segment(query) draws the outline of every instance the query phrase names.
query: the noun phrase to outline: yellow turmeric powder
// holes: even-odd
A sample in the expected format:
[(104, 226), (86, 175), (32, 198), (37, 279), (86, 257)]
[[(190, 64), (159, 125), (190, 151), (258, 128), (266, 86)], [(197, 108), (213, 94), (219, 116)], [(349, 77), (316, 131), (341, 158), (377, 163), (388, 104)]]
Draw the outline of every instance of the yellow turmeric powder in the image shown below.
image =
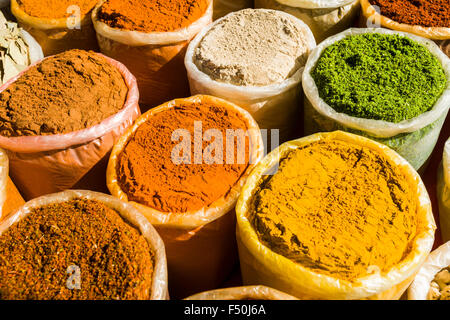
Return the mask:
[(402, 170), (384, 155), (367, 147), (341, 141), (326, 139), (294, 150), (281, 160), (278, 172), (271, 176), (264, 176), (251, 199), (250, 220), (260, 240), (273, 251), (315, 272), (345, 280), (352, 281), (375, 272), (387, 272), (393, 266), (399, 263), (411, 251), (411, 244), (416, 233), (418, 200), (415, 191)]

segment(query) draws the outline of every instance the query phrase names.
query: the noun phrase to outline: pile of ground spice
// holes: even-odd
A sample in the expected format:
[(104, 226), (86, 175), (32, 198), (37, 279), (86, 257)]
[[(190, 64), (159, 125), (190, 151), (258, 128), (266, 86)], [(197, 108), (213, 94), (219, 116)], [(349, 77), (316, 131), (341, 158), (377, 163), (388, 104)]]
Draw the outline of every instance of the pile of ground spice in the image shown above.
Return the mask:
[(194, 62), (199, 69), (217, 81), (243, 86), (263, 86), (282, 82), (294, 74), (300, 67), (304, 66), (310, 49), (307, 45), (305, 31), (295, 18), (273, 10), (247, 9), (229, 15), (211, 28), (205, 35), (195, 50)]
[(327, 47), (323, 52), (311, 74), (318, 88), (319, 96), (330, 106), (338, 112), (361, 118), (380, 120), (396, 123), (414, 118), (431, 109), (445, 90), (447, 81), (444, 70), (439, 60), (424, 46), (404, 36), (387, 34), (367, 33), (365, 34), (348, 36)]
[[(237, 112), (219, 105), (195, 103), (183, 105), (181, 104), (154, 115), (137, 130), (118, 157), (117, 175), (120, 187), (128, 195), (128, 200), (140, 203), (164, 212), (182, 213), (195, 211), (209, 205), (221, 197), (225, 196), (247, 170), (249, 157), (249, 147), (247, 138), (245, 145), (234, 143), (231, 149), (226, 146), (226, 140), (227, 130), (247, 129), (247, 124)], [(209, 141), (197, 139), (194, 130), (194, 121), (201, 125), (204, 134), (211, 129), (217, 129), (224, 141), (217, 141), (213, 138)], [(210, 153), (220, 160), (210, 164), (206, 163), (204, 155), (207, 151), (207, 147), (212, 143), (217, 143), (218, 149)], [(177, 129), (186, 130), (190, 136), (179, 139), (173, 139), (172, 135)], [(184, 143), (190, 149), (185, 152), (178, 152), (176, 148)], [(189, 160), (181, 163), (173, 159), (174, 150), (176, 155)], [(245, 156), (240, 161), (239, 154)], [(227, 160), (228, 156), (232, 161)], [(196, 145), (196, 140), (200, 142)]]
[(428, 300), (450, 300), (450, 266), (446, 268), (437, 273), (430, 286), (430, 290), (428, 294)]
[(29, 15), (33, 17), (43, 18), (50, 19), (57, 19), (70, 17), (74, 13), (73, 6), (77, 6), (80, 10), (81, 16), (88, 14), (95, 6), (99, 0), (16, 0), (22, 10)]
[(128, 88), (121, 73), (104, 58), (96, 53), (79, 50), (70, 50), (46, 59), (37, 65), (30, 68), (23, 75), (0, 94), (0, 134), (7, 137), (61, 134), (81, 130), (98, 124), (105, 119), (113, 115), (123, 108), (128, 92)]
[(385, 16), (397, 22), (410, 25), (417, 25), (427, 27), (450, 27), (450, 4), (449, 0), (368, 0), (373, 5), (379, 7), (381, 15)]
[(417, 226), (417, 198), (416, 193), (398, 166), (383, 155), (368, 148), (351, 143), (334, 140), (321, 140), (294, 150), (281, 160), (278, 172), (272, 176), (264, 176), (251, 199), (250, 220), (261, 242), (277, 253), (318, 273), (350, 281), (369, 274), (375, 271), (385, 272), (401, 261), (410, 250), (411, 240), (415, 237)]
[[(149, 299), (153, 270), (153, 255), (146, 240), (139, 231), (123, 221), (119, 214), (100, 202), (91, 200), (77, 199), (63, 203), (48, 205), (34, 210), (26, 217), (8, 229), (0, 238), (0, 299), (34, 299), (38, 300), (57, 299), (67, 300), (102, 299)], [(77, 280), (70, 281), (68, 270), (75, 267), (79, 268), (79, 289), (70, 288), (67, 283), (77, 286)]]
[(204, 15), (209, 5), (209, 0), (156, 0), (152, 1), (144, 0), (106, 0), (98, 12), (98, 19), (111, 27), (120, 29), (147, 32), (168, 32), (187, 27)]

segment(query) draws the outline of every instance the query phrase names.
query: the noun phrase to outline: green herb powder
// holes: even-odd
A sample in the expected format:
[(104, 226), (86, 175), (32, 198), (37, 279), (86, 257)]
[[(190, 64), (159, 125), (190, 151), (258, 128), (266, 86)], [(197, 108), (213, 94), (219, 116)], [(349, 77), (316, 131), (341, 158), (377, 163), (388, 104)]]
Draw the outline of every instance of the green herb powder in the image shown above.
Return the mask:
[(318, 88), (320, 97), (336, 111), (360, 118), (383, 120), (395, 123), (416, 117), (432, 108), (442, 94), (446, 87), (446, 76), (441, 64), (435, 56), (424, 46), (400, 35), (390, 35), (369, 33), (360, 35), (349, 36), (335, 43), (324, 50), (311, 74)]

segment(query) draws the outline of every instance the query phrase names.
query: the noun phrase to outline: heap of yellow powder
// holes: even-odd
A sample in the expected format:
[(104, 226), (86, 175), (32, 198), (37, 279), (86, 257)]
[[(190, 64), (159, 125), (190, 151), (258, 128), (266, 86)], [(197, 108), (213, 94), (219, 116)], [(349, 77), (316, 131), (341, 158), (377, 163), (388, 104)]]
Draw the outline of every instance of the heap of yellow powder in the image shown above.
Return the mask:
[(324, 140), (291, 151), (286, 158), (281, 160), (278, 172), (272, 176), (266, 176), (261, 182), (252, 198), (250, 219), (260, 240), (275, 252), (319, 273), (351, 281), (376, 271), (385, 272), (398, 263), (409, 253), (412, 240), (416, 233), (417, 197), (415, 191), (402, 172), (387, 157), (368, 148), (340, 141)]

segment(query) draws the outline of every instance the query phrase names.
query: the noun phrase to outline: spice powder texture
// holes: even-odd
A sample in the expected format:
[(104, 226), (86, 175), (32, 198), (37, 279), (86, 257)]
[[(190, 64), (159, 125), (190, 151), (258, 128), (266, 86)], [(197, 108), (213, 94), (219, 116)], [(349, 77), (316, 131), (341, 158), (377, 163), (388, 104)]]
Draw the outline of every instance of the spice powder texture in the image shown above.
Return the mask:
[[(238, 181), (248, 168), (249, 152), (248, 138), (244, 137), (240, 144), (236, 138), (233, 148), (227, 148), (226, 135), (227, 129), (236, 130), (242, 129), (243, 133), (247, 128), (247, 124), (237, 112), (218, 105), (198, 103), (186, 105), (180, 104), (176, 106), (155, 114), (137, 130), (118, 157), (117, 173), (119, 186), (128, 195), (128, 200), (137, 202), (166, 213), (182, 213), (196, 211), (227, 195), (229, 191)], [(210, 129), (218, 130), (223, 138), (221, 142), (211, 138), (212, 141), (200, 140), (200, 152), (196, 152), (195, 135), (194, 129), (195, 121), (201, 122), (202, 130), (206, 133)], [(174, 153), (178, 156), (190, 158), (187, 162), (179, 164), (173, 161), (172, 154), (179, 143), (187, 143), (190, 148), (189, 153)], [(211, 157), (217, 157), (218, 161), (208, 164), (202, 154), (206, 154), (211, 143), (216, 143), (223, 152), (216, 152), (211, 149)], [(172, 134), (178, 129), (186, 130), (190, 134), (191, 140), (172, 140)], [(233, 156), (232, 162), (227, 160), (227, 152), (229, 157)]]
[(265, 177), (254, 193), (251, 204), (250, 220), (260, 240), (273, 251), (315, 272), (344, 280), (353, 281), (374, 271), (372, 265), (381, 272), (385, 272), (398, 263), (410, 252), (411, 241), (415, 237), (417, 226), (416, 214), (417, 210), (416, 192), (410, 185), (402, 172), (384, 156), (364, 147), (345, 142), (330, 140), (323, 140), (291, 151), (280, 163), (279, 171), (274, 175)]
[(88, 52), (80, 50), (71, 50), (48, 58), (32, 67), (0, 94), (0, 134), (7, 137), (62, 134), (80, 130), (96, 125), (105, 119), (113, 115), (123, 108), (128, 92), (128, 88), (120, 72), (101, 56), (93, 52)]
[(169, 32), (188, 27), (203, 16), (208, 8), (209, 4), (209, 0), (155, 0), (151, 1), (145, 0), (106, 0), (98, 12), (98, 19), (111, 27), (120, 29), (144, 32)]
[(97, 4), (98, 0), (16, 0), (22, 10), (29, 15), (33, 17), (52, 19), (68, 18), (73, 14), (73, 10), (69, 10), (73, 6), (77, 6), (80, 10), (80, 14), (83, 16), (89, 13), (94, 7)]
[[(27, 216), (4, 232), (0, 237), (0, 299), (60, 299), (64, 300), (105, 299), (149, 299), (153, 272), (153, 254), (145, 238), (134, 228), (122, 220), (118, 213), (98, 201), (81, 199), (75, 199), (69, 202), (48, 205), (34, 210)], [(80, 290), (72, 290), (67, 287), (67, 282), (70, 276), (67, 272), (70, 266), (79, 266), (81, 285)]]

